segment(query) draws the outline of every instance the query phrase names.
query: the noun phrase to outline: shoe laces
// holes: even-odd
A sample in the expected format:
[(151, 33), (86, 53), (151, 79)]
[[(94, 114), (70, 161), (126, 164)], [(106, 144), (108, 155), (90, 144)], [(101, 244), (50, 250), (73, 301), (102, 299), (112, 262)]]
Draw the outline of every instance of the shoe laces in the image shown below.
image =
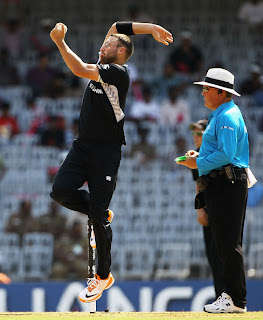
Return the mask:
[(88, 278), (87, 281), (87, 285), (88, 285), (92, 282), (94, 278)]
[(216, 302), (215, 300), (213, 304), (216, 305), (222, 304), (220, 303), (224, 301), (222, 300), (224, 300), (222, 296), (221, 295), (217, 298)]
[(88, 284), (87, 289), (90, 293), (93, 289), (97, 288), (100, 282), (101, 281), (95, 278), (93, 280), (92, 278)]
[(229, 300), (231, 298), (226, 294), (228, 293), (223, 292), (213, 304), (218, 305), (225, 301), (225, 300)]

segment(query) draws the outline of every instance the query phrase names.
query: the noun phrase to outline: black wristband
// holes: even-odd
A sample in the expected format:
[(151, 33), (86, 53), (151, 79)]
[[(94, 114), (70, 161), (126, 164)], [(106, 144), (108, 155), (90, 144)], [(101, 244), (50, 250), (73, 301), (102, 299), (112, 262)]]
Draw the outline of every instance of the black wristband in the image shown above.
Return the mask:
[(134, 35), (134, 33), (132, 27), (132, 22), (122, 22), (118, 21), (117, 23), (116, 21), (116, 26), (117, 32), (122, 34), (129, 35)]

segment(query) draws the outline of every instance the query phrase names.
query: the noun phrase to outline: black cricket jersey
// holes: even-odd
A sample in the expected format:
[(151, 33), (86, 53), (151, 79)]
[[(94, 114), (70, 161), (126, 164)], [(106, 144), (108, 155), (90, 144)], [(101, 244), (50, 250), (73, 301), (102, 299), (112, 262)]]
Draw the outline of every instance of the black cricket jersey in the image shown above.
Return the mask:
[(84, 93), (81, 107), (79, 123), (79, 135), (78, 140), (82, 143), (101, 143), (126, 144), (123, 128), (124, 124), (124, 110), (126, 101), (126, 97), (130, 82), (129, 77), (129, 71), (126, 65), (108, 64), (98, 64), (99, 72), (100, 76), (98, 82), (91, 80), (89, 82)]

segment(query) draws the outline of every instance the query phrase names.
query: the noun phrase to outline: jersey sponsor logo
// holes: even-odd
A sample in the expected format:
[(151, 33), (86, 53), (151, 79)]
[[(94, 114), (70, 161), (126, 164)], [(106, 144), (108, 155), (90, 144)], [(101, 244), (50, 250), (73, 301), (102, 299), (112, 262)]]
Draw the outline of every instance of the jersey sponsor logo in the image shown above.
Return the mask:
[(96, 88), (96, 86), (92, 83), (90, 83), (89, 86), (92, 91), (98, 94), (103, 94), (103, 90), (98, 88)]
[(110, 67), (110, 65), (108, 64), (102, 64), (100, 65), (102, 69), (108, 70)]
[(228, 129), (234, 131), (234, 128), (227, 126), (222, 126), (221, 129)]

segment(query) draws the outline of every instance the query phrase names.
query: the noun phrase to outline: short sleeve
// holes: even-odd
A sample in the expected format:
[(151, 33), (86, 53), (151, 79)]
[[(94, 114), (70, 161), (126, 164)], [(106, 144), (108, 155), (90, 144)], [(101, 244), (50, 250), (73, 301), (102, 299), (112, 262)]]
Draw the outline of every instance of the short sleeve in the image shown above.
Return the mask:
[(98, 64), (99, 73), (100, 77), (99, 76), (99, 81), (101, 80), (105, 83), (117, 86), (126, 82), (129, 81), (128, 76), (127, 69), (123, 66), (118, 65), (114, 64)]

